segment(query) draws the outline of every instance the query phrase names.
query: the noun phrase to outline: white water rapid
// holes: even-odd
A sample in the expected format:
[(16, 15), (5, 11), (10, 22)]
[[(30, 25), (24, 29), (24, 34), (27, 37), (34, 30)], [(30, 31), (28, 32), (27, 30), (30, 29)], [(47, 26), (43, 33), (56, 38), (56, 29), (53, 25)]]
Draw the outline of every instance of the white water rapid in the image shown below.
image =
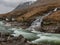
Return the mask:
[[(45, 14), (42, 16), (36, 18), (36, 19), (31, 25), (28, 29), (25, 30), (21, 28), (13, 28), (13, 27), (11, 27), (10, 26), (8, 27), (8, 26), (6, 26), (3, 21), (0, 21), (0, 32), (3, 32), (3, 33), (6, 32), (7, 33), (7, 32), (10, 33), (13, 32), (13, 34), (10, 34), (14, 36), (19, 36), (19, 35), (22, 35), (24, 38), (28, 39), (28, 41), (30, 40), (31, 43), (40, 44), (40, 43), (48, 43), (48, 44), (51, 44), (54, 45), (55, 44), (58, 45), (59, 44), (60, 45), (60, 34), (44, 33), (43, 32), (38, 32), (37, 30), (40, 29), (41, 26), (41, 23), (42, 23), (44, 17), (45, 17), (56, 11), (57, 11), (57, 8), (54, 9), (53, 11), (49, 11), (47, 14)], [(53, 43), (53, 44), (52, 43)]]
[(31, 25), (28, 29), (28, 30), (32, 30), (32, 33), (34, 31), (35, 33), (35, 30), (39, 30), (41, 28), (41, 24), (44, 18), (45, 17), (51, 14), (53, 12), (51, 11), (49, 12), (48, 13), (43, 15), (44, 16), (37, 17), (36, 19)]
[(45, 17), (52, 14), (53, 12), (57, 11), (57, 8), (53, 9), (55, 10), (49, 11), (49, 12), (44, 14), (43, 16), (37, 17), (35, 21), (33, 22), (32, 23), (30, 27), (29, 26), (28, 30), (32, 30), (32, 32), (36, 32), (36, 30), (40, 30), (41, 28), (41, 24), (43, 21), (44, 17)]

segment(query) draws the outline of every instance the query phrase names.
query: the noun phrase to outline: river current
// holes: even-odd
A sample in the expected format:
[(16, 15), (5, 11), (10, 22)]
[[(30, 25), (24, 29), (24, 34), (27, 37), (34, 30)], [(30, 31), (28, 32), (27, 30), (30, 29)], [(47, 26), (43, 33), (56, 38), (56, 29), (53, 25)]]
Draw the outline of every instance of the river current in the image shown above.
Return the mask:
[[(32, 22), (31, 26), (27, 29), (18, 28), (14, 28), (10, 25), (12, 24), (5, 24), (4, 21), (0, 21), (0, 32), (3, 33), (11, 33), (11, 35), (18, 37), (20, 35), (22, 35), (24, 38), (29, 39), (27, 40), (31, 43), (39, 44), (40, 43), (47, 43), (52, 45), (56, 45), (54, 44), (58, 45), (59, 44), (60, 45), (60, 34), (47, 33), (37, 31), (35, 30), (39, 29), (40, 26), (41, 28), (41, 23), (43, 20), (43, 18), (51, 14), (53, 12), (51, 11), (48, 12), (48, 13), (41, 17), (36, 18), (36, 20)], [(56, 11), (57, 9), (56, 7), (53, 11)]]

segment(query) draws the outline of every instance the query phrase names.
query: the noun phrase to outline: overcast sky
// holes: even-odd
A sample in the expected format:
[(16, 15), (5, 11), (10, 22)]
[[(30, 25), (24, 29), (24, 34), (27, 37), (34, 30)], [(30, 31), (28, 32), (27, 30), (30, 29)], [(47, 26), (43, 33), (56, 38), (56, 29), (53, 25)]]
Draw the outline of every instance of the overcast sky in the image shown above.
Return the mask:
[(0, 0), (0, 15), (1, 13), (5, 13), (9, 12), (15, 8), (18, 4), (29, 1), (37, 1), (35, 0)]

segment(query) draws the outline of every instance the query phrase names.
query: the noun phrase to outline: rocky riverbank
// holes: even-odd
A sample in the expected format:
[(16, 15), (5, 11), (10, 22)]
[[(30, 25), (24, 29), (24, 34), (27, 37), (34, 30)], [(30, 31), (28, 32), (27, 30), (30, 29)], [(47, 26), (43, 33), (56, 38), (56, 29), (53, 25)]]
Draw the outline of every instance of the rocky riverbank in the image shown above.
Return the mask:
[[(32, 5), (29, 5), (26, 7), (26, 3), (25, 2), (23, 7), (25, 6), (25, 8), (21, 9), (21, 8), (14, 10), (13, 11), (5, 14), (0, 14), (0, 20), (3, 20), (4, 22), (3, 26), (1, 26), (1, 28), (4, 27), (4, 29), (1, 30), (5, 30), (5, 26), (7, 28), (8, 27), (11, 28), (10, 30), (12, 30), (12, 28), (13, 28), (13, 30), (20, 30), (21, 32), (18, 31), (14, 33), (17, 33), (20, 34), (22, 32), (22, 33), (25, 33), (25, 35), (31, 34), (31, 35), (29, 35), (30, 37), (32, 34), (29, 31), (39, 31), (39, 34), (40, 32), (45, 32), (45, 33), (39, 35), (41, 38), (45, 37), (47, 39), (48, 38), (49, 40), (48, 41), (49, 41), (50, 39), (54, 38), (53, 42), (55, 39), (60, 39), (55, 37), (59, 37), (59, 34), (60, 34), (60, 0), (38, 0), (34, 3)], [(50, 45), (50, 44), (32, 44), (29, 42), (30, 41), (24, 38), (23, 36), (20, 35), (19, 37), (15, 37), (9, 34), (2, 34), (0, 33), (0, 45)], [(26, 29), (29, 30), (29, 31), (26, 32), (21, 31), (20, 28)], [(35, 35), (37, 32), (33, 33), (34, 35), (32, 37), (37, 36)], [(56, 35), (56, 33), (59, 33), (58, 36)], [(18, 7), (21, 7), (21, 5), (18, 6)], [(40, 38), (39, 38), (38, 42), (39, 42)], [(52, 34), (52, 33), (55, 33), (55, 34)], [(15, 28), (17, 27), (18, 29)], [(28, 2), (28, 4), (30, 3)], [(46, 35), (45, 33), (47, 33)], [(49, 33), (51, 33), (50, 35)], [(43, 34), (45, 34), (44, 36)], [(48, 33), (49, 35), (47, 35)], [(52, 37), (52, 35), (54, 36)], [(50, 11), (51, 11), (51, 14)], [(38, 18), (38, 17), (40, 17)], [(11, 27), (13, 27), (11, 28)], [(27, 37), (29, 37), (27, 36)], [(23, 4), (22, 4), (23, 5)], [(10, 26), (10, 27), (9, 26)], [(30, 30), (29, 29), (30, 29)], [(27, 32), (28, 32), (28, 33)], [(23, 35), (23, 34), (22, 34)], [(56, 36), (55, 36), (56, 35)], [(26, 36), (25, 36), (26, 37)], [(50, 36), (51, 36), (51, 37)], [(45, 39), (44, 39), (45, 40)], [(35, 40), (36, 41), (36, 40)], [(57, 41), (57, 40), (56, 40)], [(34, 41), (33, 41), (34, 42)], [(51, 43), (51, 42), (50, 43)], [(55, 42), (54, 43), (55, 43)]]
[(46, 44), (36, 44), (28, 43), (30, 42), (21, 35), (19, 37), (15, 37), (9, 34), (4, 34), (0, 33), (0, 45), (48, 45)]
[(27, 42), (27, 41), (24, 37), (20, 35), (19, 37), (15, 37), (9, 34), (1, 34), (0, 32), (0, 45), (22, 45), (20, 44), (25, 45), (29, 45)]
[(60, 33), (60, 18), (59, 20), (60, 16), (60, 12), (59, 14), (60, 11), (57, 11), (48, 16), (44, 18), (42, 25), (43, 30), (46, 30), (46, 32), (51, 32)]

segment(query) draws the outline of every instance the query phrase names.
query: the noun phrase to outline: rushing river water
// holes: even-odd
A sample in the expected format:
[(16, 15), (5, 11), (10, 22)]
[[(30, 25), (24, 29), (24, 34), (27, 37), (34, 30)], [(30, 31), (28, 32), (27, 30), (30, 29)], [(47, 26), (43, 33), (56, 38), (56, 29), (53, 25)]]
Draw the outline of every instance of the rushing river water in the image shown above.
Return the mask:
[[(41, 27), (41, 23), (43, 20), (43, 18), (51, 14), (53, 12), (51, 11), (49, 12), (43, 16), (42, 17), (38, 17), (31, 25), (28, 29), (25, 30), (21, 28), (14, 28), (10, 26), (10, 23), (9, 25), (4, 23), (4, 21), (0, 21), (0, 32), (3, 33), (1, 32), (6, 33), (11, 33), (11, 35), (19, 37), (17, 36), (21, 35), (22, 35), (22, 36), (30, 41), (30, 43), (34, 43), (37, 44), (41, 43), (45, 43), (53, 45), (60, 45), (60, 34), (58, 34), (46, 33), (37, 31), (35, 30), (40, 29), (37, 27)], [(56, 11), (58, 9), (56, 8), (53, 10)]]

